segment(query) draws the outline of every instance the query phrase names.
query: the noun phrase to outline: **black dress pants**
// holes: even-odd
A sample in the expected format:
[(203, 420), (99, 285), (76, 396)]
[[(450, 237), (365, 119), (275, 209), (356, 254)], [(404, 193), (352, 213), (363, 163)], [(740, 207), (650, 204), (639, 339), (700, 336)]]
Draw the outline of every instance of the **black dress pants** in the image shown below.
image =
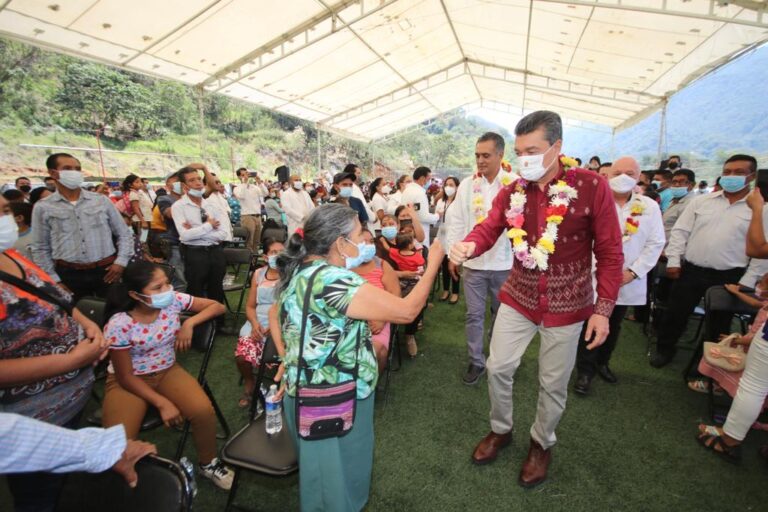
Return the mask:
[[(668, 355), (674, 354), (676, 343), (686, 330), (689, 317), (693, 312), (706, 292), (710, 287), (739, 282), (745, 271), (744, 267), (726, 270), (718, 270), (697, 266), (686, 262), (682, 268), (680, 278), (673, 283), (667, 302), (667, 309), (664, 313), (660, 323), (657, 345), (657, 352)], [(710, 319), (706, 337), (716, 336), (724, 327), (727, 331), (729, 326), (723, 326), (723, 317), (717, 317)]]
[(187, 293), (193, 296), (204, 297), (223, 303), (224, 299), (223, 282), (226, 271), (226, 265), (222, 246), (220, 245), (200, 246), (182, 245), (182, 253), (184, 258), (185, 276), (187, 283)]
[(108, 289), (111, 285), (103, 281), (108, 269), (111, 264), (104, 267), (82, 270), (56, 265), (55, 269), (63, 284), (73, 292), (73, 303), (75, 303), (81, 298), (88, 296), (93, 296), (102, 298), (106, 297)]
[(600, 346), (592, 350), (586, 348), (591, 341), (584, 340), (588, 322), (585, 322), (580, 336), (576, 363), (578, 375), (586, 375), (591, 378), (595, 375), (599, 366), (607, 366), (617, 343), (620, 333), (622, 322), (629, 306), (616, 305), (609, 319), (609, 326), (610, 332), (604, 343)]

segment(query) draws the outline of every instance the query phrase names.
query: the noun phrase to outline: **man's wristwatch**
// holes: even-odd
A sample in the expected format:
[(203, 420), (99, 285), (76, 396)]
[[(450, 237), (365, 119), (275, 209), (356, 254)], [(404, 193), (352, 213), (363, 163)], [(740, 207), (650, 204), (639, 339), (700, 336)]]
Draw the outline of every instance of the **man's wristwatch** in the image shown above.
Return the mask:
[(632, 269), (631, 269), (627, 269), (633, 276), (635, 280), (640, 278), (639, 277)]

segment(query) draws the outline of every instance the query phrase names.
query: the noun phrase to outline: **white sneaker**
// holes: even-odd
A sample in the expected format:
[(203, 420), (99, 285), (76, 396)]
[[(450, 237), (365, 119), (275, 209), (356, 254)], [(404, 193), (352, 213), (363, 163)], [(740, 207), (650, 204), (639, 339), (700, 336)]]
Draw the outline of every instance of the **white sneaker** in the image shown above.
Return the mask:
[(199, 465), (199, 471), (201, 475), (211, 480), (218, 487), (225, 490), (230, 490), (233, 482), (234, 472), (222, 463), (218, 458), (214, 458), (208, 465)]

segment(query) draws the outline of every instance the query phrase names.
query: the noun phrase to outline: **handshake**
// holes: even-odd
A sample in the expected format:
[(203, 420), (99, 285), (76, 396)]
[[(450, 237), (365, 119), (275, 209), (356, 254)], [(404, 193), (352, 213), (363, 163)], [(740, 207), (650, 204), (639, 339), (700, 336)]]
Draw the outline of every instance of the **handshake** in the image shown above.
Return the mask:
[(467, 260), (471, 258), (474, 253), (476, 246), (475, 242), (456, 242), (450, 247), (449, 256), (450, 261), (456, 265), (461, 265)]

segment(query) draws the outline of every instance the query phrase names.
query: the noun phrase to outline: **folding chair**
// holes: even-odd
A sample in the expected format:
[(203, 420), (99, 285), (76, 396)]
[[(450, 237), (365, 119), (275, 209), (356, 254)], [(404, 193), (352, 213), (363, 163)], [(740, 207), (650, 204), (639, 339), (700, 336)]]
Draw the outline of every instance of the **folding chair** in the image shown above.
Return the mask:
[[(215, 319), (194, 327), (192, 342), (193, 347), (202, 348), (205, 352), (198, 374), (197, 380), (210, 400), (223, 431), (222, 439), (228, 438), (231, 432), (228, 424), (207, 382), (205, 375), (214, 348), (215, 330)], [(141, 424), (140, 432), (148, 431), (163, 425), (162, 419), (156, 408), (149, 406)], [(180, 459), (189, 433), (190, 421), (185, 421), (181, 437), (177, 446), (176, 459)], [(88, 422), (98, 426), (102, 426), (103, 410), (99, 408), (86, 418)]]
[(233, 240), (228, 244), (232, 247), (245, 248), (250, 235), (249, 231), (245, 228), (240, 226), (232, 227), (232, 232)]
[(114, 512), (133, 512), (137, 511), (148, 512), (190, 512), (195, 491), (193, 475), (188, 474), (180, 464), (172, 460), (150, 455), (136, 463), (136, 471), (138, 475), (138, 486), (132, 490), (120, 475), (112, 471), (95, 474), (83, 473), (76, 473), (69, 476), (60, 494), (56, 509), (59, 512), (77, 512), (103, 510)]
[(241, 303), (243, 293), (246, 286), (247, 279), (243, 282), (238, 282), (237, 278), (241, 272), (241, 266), (246, 265), (251, 266), (253, 253), (246, 248), (226, 248), (223, 250), (226, 265), (234, 270), (235, 277), (235, 281), (230, 284), (225, 283), (223, 288), (225, 293), (225, 304), (230, 313), (235, 314), (236, 321), (239, 311), (239, 305), (237, 311), (233, 310), (227, 298), (226, 294), (235, 291), (241, 291)]
[[(225, 509), (226, 512), (239, 507), (235, 505), (235, 499), (243, 471), (250, 471), (274, 477), (286, 477), (298, 471), (297, 452), (293, 440), (283, 419), (283, 428), (279, 433), (271, 435), (266, 434), (266, 413), (255, 416), (258, 400), (264, 405), (264, 397), (260, 390), (265, 374), (267, 364), (277, 362), (276, 350), (271, 338), (267, 338), (264, 349), (263, 357), (255, 383), (248, 424), (232, 436), (221, 451), (221, 460), (234, 469), (235, 473)], [(283, 409), (283, 417), (287, 413)]]
[[(399, 341), (399, 325), (395, 324), (390, 324), (390, 338), (389, 347), (387, 355), (387, 366), (384, 371), (380, 376), (380, 382), (376, 392), (380, 394), (385, 405), (387, 401), (389, 386), (392, 372), (399, 370), (402, 364), (402, 360)], [(398, 364), (396, 369), (393, 368), (395, 353), (397, 354)]]

